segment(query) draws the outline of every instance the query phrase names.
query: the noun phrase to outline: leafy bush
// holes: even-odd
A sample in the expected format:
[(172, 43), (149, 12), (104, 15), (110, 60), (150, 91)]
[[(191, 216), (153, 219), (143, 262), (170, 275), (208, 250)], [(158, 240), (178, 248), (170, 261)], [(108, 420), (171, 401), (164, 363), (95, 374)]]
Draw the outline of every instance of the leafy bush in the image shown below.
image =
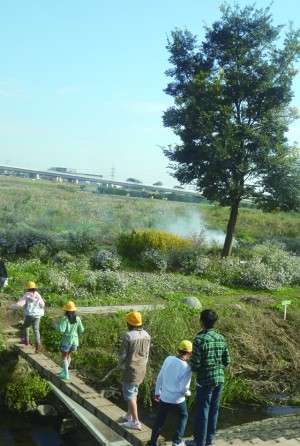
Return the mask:
[(60, 251), (54, 255), (52, 260), (56, 263), (62, 265), (66, 265), (66, 264), (71, 262), (74, 261), (74, 257), (70, 254), (68, 252), (61, 250), (63, 251)]
[(110, 251), (104, 250), (98, 250), (90, 259), (91, 266), (95, 269), (115, 271), (116, 270), (120, 267), (121, 263), (120, 259), (119, 259), (118, 255)]
[(225, 285), (229, 285), (242, 284), (242, 274), (244, 270), (244, 265), (238, 257), (225, 257), (227, 258), (217, 259), (210, 264), (209, 273), (210, 277), (216, 280)]
[[(51, 352), (59, 352), (60, 350), (60, 343), (61, 337), (62, 335), (57, 331), (56, 331), (53, 326), (54, 322), (47, 314), (45, 316), (41, 318), (41, 323), (40, 327), (41, 333), (43, 336), (43, 343), (47, 350)], [(65, 313), (62, 309), (61, 317)], [(59, 316), (57, 320), (61, 320)], [(47, 304), (48, 306), (48, 302), (47, 300)]]
[(66, 239), (65, 241), (66, 245), (65, 250), (70, 253), (86, 253), (91, 252), (94, 248), (97, 242), (97, 237), (95, 233), (91, 231), (87, 230), (78, 230), (74, 232), (70, 232), (66, 235)]
[(127, 285), (127, 281), (125, 276), (112, 271), (99, 271), (90, 273), (89, 277), (87, 278), (86, 285), (90, 291), (94, 293), (98, 292), (109, 293), (119, 295), (124, 291)]
[(206, 274), (207, 267), (209, 263), (209, 259), (202, 254), (203, 250), (195, 247), (183, 249), (172, 249), (167, 252), (168, 268), (169, 270), (177, 272), (181, 272), (185, 274), (196, 274), (201, 275)]
[(243, 265), (243, 270), (241, 273), (240, 278), (235, 278), (235, 283), (241, 285), (251, 287), (254, 289), (267, 290), (277, 290), (281, 288), (283, 284), (278, 279), (271, 268), (267, 265), (263, 263), (258, 259), (255, 258)]
[(43, 244), (39, 245), (35, 245), (30, 248), (30, 256), (34, 258), (36, 258), (42, 261), (43, 262), (47, 262), (50, 258), (51, 253), (48, 251), (47, 247)]
[(139, 258), (142, 252), (151, 249), (155, 249), (163, 251), (174, 248), (186, 248), (192, 245), (190, 240), (189, 240), (166, 231), (151, 229), (147, 229), (143, 230), (134, 230), (127, 234), (122, 234), (118, 239), (117, 244), (117, 248), (120, 254), (131, 259), (135, 259)]
[(20, 254), (29, 253), (33, 247), (42, 247), (46, 249), (49, 253), (55, 252), (58, 248), (57, 244), (53, 236), (46, 233), (37, 231), (30, 229), (24, 229), (20, 230), (0, 230), (0, 248), (2, 253), (15, 254)]
[(36, 401), (43, 398), (50, 392), (50, 388), (46, 381), (42, 378), (34, 371), (26, 373), (21, 373), (17, 370), (13, 375), (11, 380), (7, 386), (5, 401), (9, 409), (19, 411), (28, 409), (33, 407)]
[(144, 269), (151, 271), (166, 271), (167, 267), (167, 262), (164, 255), (161, 250), (152, 249), (148, 249), (141, 254), (141, 264)]
[(63, 293), (61, 292), (68, 293), (69, 293), (73, 291), (73, 285), (68, 278), (66, 272), (60, 272), (51, 268), (50, 268), (48, 272), (48, 284), (52, 292)]
[(283, 286), (296, 284), (300, 284), (300, 258), (291, 253), (287, 252), (282, 245), (273, 241), (253, 246), (248, 253), (248, 260), (242, 261), (237, 257), (229, 257), (219, 260), (209, 262), (207, 271), (210, 277), (215, 280), (219, 280), (220, 283), (226, 285), (236, 285), (248, 287), (259, 290), (278, 290)]
[(293, 253), (288, 252), (284, 249), (284, 245), (274, 241), (270, 241), (259, 245), (256, 245), (253, 249), (253, 254), (254, 258), (257, 258), (266, 264), (273, 271), (276, 276), (277, 281), (282, 285), (289, 284), (295, 284), (300, 283), (300, 258), (295, 256)]

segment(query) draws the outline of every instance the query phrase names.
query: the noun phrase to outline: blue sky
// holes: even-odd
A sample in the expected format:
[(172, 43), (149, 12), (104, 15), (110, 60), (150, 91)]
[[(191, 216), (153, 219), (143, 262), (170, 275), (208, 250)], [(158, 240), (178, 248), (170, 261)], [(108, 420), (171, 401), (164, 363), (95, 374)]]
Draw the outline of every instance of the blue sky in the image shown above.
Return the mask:
[[(169, 174), (168, 161), (159, 147), (174, 143), (176, 139), (171, 130), (162, 126), (162, 113), (173, 101), (163, 91), (169, 79), (164, 73), (169, 67), (168, 59), (169, 55), (166, 49), (167, 37), (174, 28), (188, 29), (202, 40), (204, 22), (209, 26), (220, 17), (221, 0), (150, 0), (86, 0), (27, 0), (1, 1), (0, 19), (0, 49), (1, 59), (0, 82), (0, 133), (1, 149), (0, 162), (44, 169), (56, 166), (72, 168), (81, 172), (101, 174), (108, 179), (125, 180), (131, 176), (149, 185), (159, 180), (169, 187), (179, 184)], [(286, 24), (292, 19), (294, 28), (300, 28), (300, 11), (299, 0), (274, 0), (271, 9), (274, 25)], [(300, 120), (290, 127), (289, 137), (291, 141), (300, 140)], [(300, 83), (298, 74), (294, 86), (295, 97), (293, 105), (300, 109)], [(267, 7), (271, 1), (257, 0), (256, 7)], [(239, 5), (244, 6), (254, 2), (240, 0)]]

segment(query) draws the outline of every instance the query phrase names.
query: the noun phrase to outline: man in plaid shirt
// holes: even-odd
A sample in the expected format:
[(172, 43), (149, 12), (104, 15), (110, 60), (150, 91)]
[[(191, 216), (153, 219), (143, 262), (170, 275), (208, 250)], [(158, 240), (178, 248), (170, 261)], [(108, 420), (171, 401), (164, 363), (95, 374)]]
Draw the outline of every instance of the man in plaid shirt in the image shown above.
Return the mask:
[(200, 325), (202, 329), (196, 336), (193, 342), (193, 351), (189, 363), (193, 372), (197, 372), (196, 391), (196, 398), (194, 428), (194, 439), (185, 441), (186, 446), (207, 446), (213, 444), (215, 435), (220, 401), (224, 379), (224, 368), (230, 364), (230, 357), (226, 342), (223, 336), (213, 330), (214, 325), (218, 318), (216, 312), (210, 309), (206, 309), (201, 312), (200, 317)]

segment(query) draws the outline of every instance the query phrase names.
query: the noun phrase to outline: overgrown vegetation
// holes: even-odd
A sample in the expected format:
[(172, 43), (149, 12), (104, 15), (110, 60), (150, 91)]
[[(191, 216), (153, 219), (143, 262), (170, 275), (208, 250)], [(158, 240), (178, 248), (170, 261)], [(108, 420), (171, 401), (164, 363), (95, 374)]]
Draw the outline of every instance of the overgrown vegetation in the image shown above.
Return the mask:
[[(184, 338), (193, 339), (199, 328), (198, 317), (200, 312), (179, 303), (183, 296), (196, 296), (204, 307), (214, 307), (220, 315), (218, 330), (227, 338), (232, 357), (222, 403), (239, 400), (264, 403), (275, 393), (287, 392), (295, 402), (299, 393), (300, 354), (298, 349), (300, 272), (299, 214), (265, 214), (254, 209), (243, 209), (237, 230), (238, 236), (234, 254), (230, 259), (220, 259), (220, 245), (207, 239), (208, 230), (223, 228), (227, 218), (224, 210), (214, 206), (184, 204), (105, 196), (78, 192), (51, 184), (0, 178), (0, 203), (5, 210), (0, 216), (1, 225), (0, 248), (9, 272), (9, 286), (1, 291), (0, 315), (2, 326), (21, 317), (21, 312), (8, 317), (7, 306), (23, 295), (26, 282), (34, 279), (47, 305), (46, 317), (42, 318), (41, 332), (44, 352), (60, 364), (59, 336), (52, 328), (53, 321), (62, 315), (62, 305), (69, 299), (75, 301), (77, 306), (146, 303), (154, 305), (152, 310), (143, 313), (146, 328), (152, 336), (151, 354), (148, 374), (141, 388), (141, 399), (145, 405), (151, 404), (154, 384), (160, 366), (167, 355), (175, 353), (179, 341)], [(79, 350), (72, 364), (86, 380), (109, 395), (117, 395), (120, 388), (120, 375), (118, 370), (110, 373), (116, 367), (119, 342), (126, 327), (124, 313), (120, 312), (112, 316), (83, 316), (85, 329)], [(39, 396), (35, 393), (37, 388), (44, 392), (43, 383), (36, 381), (29, 394), (24, 394), (26, 401), (4, 381), (4, 376), (14, 378), (15, 358), (10, 358), (11, 368), (7, 369), (5, 337), (1, 334), (1, 395), (8, 389), (7, 403), (23, 407)], [(283, 320), (283, 308), (280, 301), (291, 298), (287, 320)], [(28, 382), (18, 380), (19, 389)]]

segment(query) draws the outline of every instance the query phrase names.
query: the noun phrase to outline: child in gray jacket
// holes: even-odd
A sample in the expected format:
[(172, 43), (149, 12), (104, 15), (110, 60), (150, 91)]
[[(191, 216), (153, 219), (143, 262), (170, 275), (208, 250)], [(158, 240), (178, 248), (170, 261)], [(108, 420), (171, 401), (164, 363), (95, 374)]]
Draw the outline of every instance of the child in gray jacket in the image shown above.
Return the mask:
[(24, 315), (25, 317), (22, 328), (23, 330), (23, 336), (21, 339), (21, 343), (29, 347), (29, 327), (32, 326), (34, 336), (35, 340), (35, 353), (39, 353), (41, 349), (41, 343), (39, 327), (40, 325), (40, 318), (44, 315), (44, 311), (45, 303), (40, 294), (36, 290), (36, 286), (33, 281), (28, 282), (26, 287), (27, 291), (19, 301), (11, 306), (10, 309), (18, 309), (24, 307)]

